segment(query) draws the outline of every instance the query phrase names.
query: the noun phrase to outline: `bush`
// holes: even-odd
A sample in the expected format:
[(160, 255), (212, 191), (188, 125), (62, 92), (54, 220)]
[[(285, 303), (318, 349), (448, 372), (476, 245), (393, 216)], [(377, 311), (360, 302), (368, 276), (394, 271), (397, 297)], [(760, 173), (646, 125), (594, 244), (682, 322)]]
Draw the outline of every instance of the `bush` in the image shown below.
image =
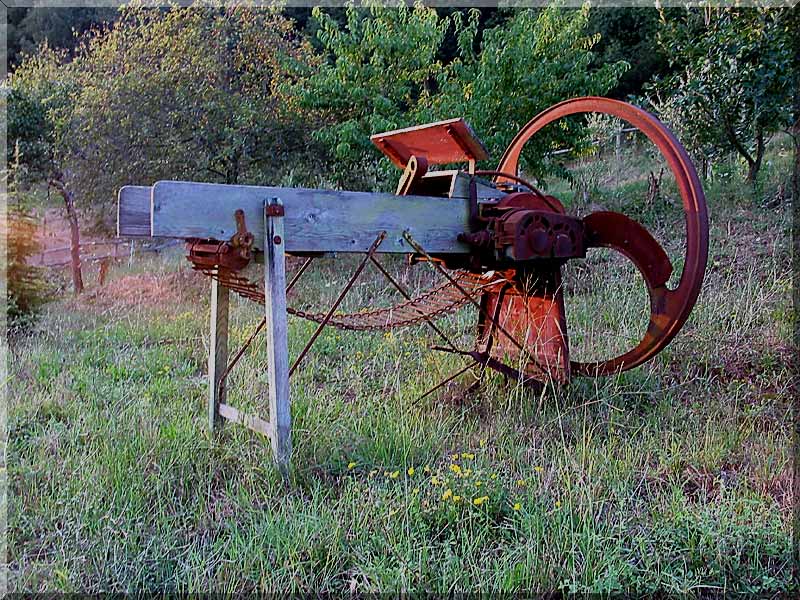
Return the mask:
[(30, 265), (28, 259), (40, 251), (40, 245), (36, 237), (37, 221), (33, 215), (22, 206), (14, 205), (8, 207), (7, 232), (7, 315), (10, 327), (23, 326), (29, 322), (37, 310), (48, 299), (49, 291), (44, 279), (43, 269)]

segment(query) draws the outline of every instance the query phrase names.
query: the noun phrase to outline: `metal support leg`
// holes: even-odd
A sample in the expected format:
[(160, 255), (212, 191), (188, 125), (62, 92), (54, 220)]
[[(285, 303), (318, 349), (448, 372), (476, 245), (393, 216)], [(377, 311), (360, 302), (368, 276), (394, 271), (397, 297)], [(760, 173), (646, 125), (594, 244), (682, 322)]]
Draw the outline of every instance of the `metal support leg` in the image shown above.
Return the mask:
[(212, 434), (221, 426), (222, 422), (219, 411), (220, 404), (225, 402), (225, 387), (222, 378), (227, 365), (228, 355), (229, 289), (220, 284), (216, 279), (212, 279), (211, 293), (210, 336), (208, 367), (209, 388), (208, 397), (208, 420), (209, 430)]
[(264, 262), (265, 284), (265, 314), (267, 325), (267, 339), (271, 441), (275, 459), (280, 469), (285, 473), (288, 469), (291, 453), (291, 418), (289, 396), (288, 329), (286, 303), (285, 242), (284, 238), (283, 207), (281, 201), (275, 198), (265, 204), (265, 241), (264, 246), (265, 258)]

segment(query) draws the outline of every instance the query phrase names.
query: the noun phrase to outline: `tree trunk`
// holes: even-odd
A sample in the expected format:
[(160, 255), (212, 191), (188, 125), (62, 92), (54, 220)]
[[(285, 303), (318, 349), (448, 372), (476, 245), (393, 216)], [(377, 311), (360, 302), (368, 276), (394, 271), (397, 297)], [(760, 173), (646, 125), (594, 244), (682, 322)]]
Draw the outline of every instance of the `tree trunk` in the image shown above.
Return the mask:
[(756, 136), (757, 140), (757, 154), (756, 158), (752, 157), (741, 141), (737, 137), (732, 125), (727, 121), (723, 121), (723, 126), (727, 137), (738, 154), (744, 158), (748, 166), (747, 182), (754, 183), (761, 165), (761, 160), (763, 156), (764, 146), (763, 132), (759, 130)]
[(64, 200), (70, 229), (70, 237), (71, 267), (74, 293), (79, 294), (83, 292), (84, 288), (82, 277), (80, 255), (80, 238), (78, 221), (75, 209), (74, 195), (59, 178), (54, 177), (49, 181), (50, 185), (56, 188)]
[(754, 185), (756, 182), (762, 163), (765, 147), (763, 131), (759, 130), (756, 135), (756, 143), (755, 158), (748, 160), (748, 170), (747, 181)]

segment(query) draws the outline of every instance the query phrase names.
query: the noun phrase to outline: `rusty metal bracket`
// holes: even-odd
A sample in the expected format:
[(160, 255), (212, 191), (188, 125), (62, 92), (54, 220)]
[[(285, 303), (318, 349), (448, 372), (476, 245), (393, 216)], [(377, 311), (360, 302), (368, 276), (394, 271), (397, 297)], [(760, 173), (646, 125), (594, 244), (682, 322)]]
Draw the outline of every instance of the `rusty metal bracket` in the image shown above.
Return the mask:
[(395, 195), (407, 195), (411, 193), (414, 187), (426, 173), (428, 169), (428, 160), (424, 157), (419, 157), (411, 155), (399, 182), (396, 190)]
[(241, 209), (237, 209), (234, 214), (237, 230), (230, 240), (231, 246), (239, 250), (243, 257), (245, 253), (249, 255), (254, 243), (254, 235), (247, 230), (244, 211)]
[(285, 216), (285, 210), (283, 204), (266, 204), (265, 209), (265, 214), (268, 216), (274, 216), (272, 217), (281, 216)]

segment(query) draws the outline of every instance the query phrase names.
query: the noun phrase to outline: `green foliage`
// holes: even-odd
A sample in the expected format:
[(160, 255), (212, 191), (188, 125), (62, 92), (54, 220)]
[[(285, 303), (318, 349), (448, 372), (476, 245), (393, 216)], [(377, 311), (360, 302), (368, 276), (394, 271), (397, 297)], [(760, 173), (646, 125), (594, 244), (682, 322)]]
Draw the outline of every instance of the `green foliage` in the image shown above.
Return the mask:
[(52, 145), (52, 127), (48, 121), (46, 111), (42, 102), (21, 89), (10, 89), (6, 98), (7, 104), (7, 132), (8, 138), (12, 143), (7, 146), (7, 164), (11, 164), (15, 154), (26, 157), (26, 167), (40, 167), (46, 163), (48, 154)]
[(604, 8), (591, 11), (587, 31), (599, 35), (599, 41), (594, 48), (597, 64), (612, 64), (619, 61), (627, 62), (631, 67), (622, 74), (617, 83), (607, 94), (611, 97), (623, 99), (641, 93), (643, 85), (659, 75), (667, 74), (670, 68), (664, 54), (658, 44), (657, 37), (660, 23), (658, 9), (651, 7), (634, 8), (629, 6), (622, 8)]
[(790, 27), (788, 10), (719, 8), (700, 11), (685, 11), (671, 18), (664, 17), (663, 28), (659, 40), (672, 65), (681, 67), (680, 71), (657, 82), (650, 89), (653, 104), (662, 117), (674, 127), (678, 136), (697, 156), (712, 158), (719, 153), (736, 152), (747, 163), (747, 179), (754, 182), (761, 167), (765, 146), (770, 136), (790, 123), (792, 94), (797, 84), (798, 68), (793, 42), (796, 32)]
[[(484, 142), (494, 160), (498, 159), (519, 129), (539, 112), (558, 102), (577, 96), (603, 94), (613, 87), (627, 67), (625, 62), (617, 62), (594, 69), (592, 47), (599, 41), (599, 36), (587, 36), (585, 32), (589, 16), (589, 8), (587, 4), (581, 10), (565, 10), (552, 6), (543, 11), (521, 10), (506, 22), (484, 32), (480, 55), (470, 54), (470, 48), (474, 47), (473, 28), (466, 27), (462, 38), (463, 58), (453, 63), (441, 84), (441, 92), (431, 99), (428, 115), (440, 117), (464, 115)], [(562, 127), (546, 128), (525, 146), (521, 168), (539, 177), (553, 170), (543, 157), (547, 151), (578, 145), (585, 135), (584, 122), (577, 120), (565, 120)]]
[(38, 223), (32, 213), (16, 201), (7, 208), (7, 246), (6, 269), (7, 316), (11, 327), (25, 325), (48, 298), (48, 288), (44, 280), (43, 269), (28, 265), (28, 259), (41, 250), (36, 236)]
[(67, 52), (55, 49), (44, 43), (34, 54), (26, 55), (19, 66), (6, 82), (8, 97), (7, 113), (8, 117), (8, 161), (18, 160), (25, 169), (30, 180), (46, 179), (68, 159), (70, 149), (65, 145), (71, 134), (72, 114), (77, 88), (74, 69), (67, 61)]
[(78, 41), (77, 35), (97, 24), (114, 18), (116, 12), (113, 8), (97, 7), (60, 7), (50, 5), (35, 7), (16, 7), (8, 9), (8, 60), (10, 65), (17, 65), (26, 53), (34, 53), (41, 44), (45, 42), (54, 47), (72, 50)]
[(375, 166), (376, 155), (368, 139), (372, 133), (389, 130), (410, 124), (422, 98), (431, 93), (430, 86), (443, 69), (437, 57), (449, 24), (448, 20), (439, 18), (435, 10), (418, 4), (413, 7), (384, 8), (374, 5), (367, 9), (347, 8), (346, 23), (342, 26), (331, 16), (316, 8), (312, 14), (319, 24), (317, 37), (322, 46), (326, 61), (317, 68), (310, 69), (298, 92), (304, 106), (319, 112), (327, 126), (315, 131), (315, 137), (327, 147), (335, 165), (335, 174), (340, 181), (353, 181), (353, 173), (362, 178), (365, 164)]
[[(622, 61), (594, 68), (592, 48), (599, 36), (585, 36), (590, 8), (569, 11), (554, 7), (542, 11), (522, 10), (479, 35), (479, 11), (456, 11), (442, 18), (435, 10), (418, 5), (412, 8), (388, 9), (372, 7), (365, 13), (351, 7), (344, 27), (318, 9), (314, 14), (321, 24), (319, 35), (327, 61), (318, 71), (308, 75), (301, 94), (304, 105), (322, 112), (328, 125), (317, 133), (342, 173), (364, 173), (364, 166), (373, 164), (377, 154), (368, 141), (369, 134), (404, 126), (465, 115), (496, 161), (519, 128), (540, 111), (554, 103), (578, 95), (606, 93), (616, 82), (627, 66)], [(547, 131), (528, 146), (525, 165), (539, 175), (548, 170), (541, 158), (544, 151), (557, 146), (577, 144), (583, 132), (580, 122), (570, 128)], [(455, 36), (459, 56), (445, 65), (437, 59), (448, 32)], [(379, 179), (387, 173), (378, 171)]]

